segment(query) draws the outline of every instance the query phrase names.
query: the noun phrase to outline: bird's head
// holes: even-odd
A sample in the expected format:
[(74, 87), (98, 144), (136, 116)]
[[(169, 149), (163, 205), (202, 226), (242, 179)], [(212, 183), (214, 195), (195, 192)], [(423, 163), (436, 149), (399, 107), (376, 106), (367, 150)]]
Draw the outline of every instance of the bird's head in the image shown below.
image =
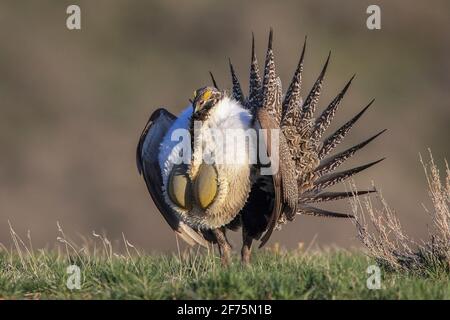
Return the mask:
[(195, 120), (199, 120), (201, 121), (207, 118), (209, 113), (216, 104), (224, 97), (224, 93), (216, 88), (212, 87), (203, 87), (193, 92), (194, 93), (192, 101), (193, 113)]

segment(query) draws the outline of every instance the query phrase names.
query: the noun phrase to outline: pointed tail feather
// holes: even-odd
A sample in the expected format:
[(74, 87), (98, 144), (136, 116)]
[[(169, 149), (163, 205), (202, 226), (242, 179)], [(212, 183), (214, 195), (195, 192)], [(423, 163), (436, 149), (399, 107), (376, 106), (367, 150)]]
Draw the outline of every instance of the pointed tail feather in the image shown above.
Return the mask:
[(304, 206), (298, 210), (297, 214), (302, 215), (309, 215), (321, 217), (342, 218), (354, 218), (354, 216), (350, 214), (329, 211), (322, 209), (308, 206)]
[(242, 104), (244, 103), (245, 99), (244, 95), (242, 91), (240, 83), (236, 75), (231, 59), (229, 59), (229, 64), (232, 81), (232, 86), (233, 84), (232, 90), (232, 94), (234, 99), (238, 101)]
[(262, 83), (261, 78), (259, 72), (259, 68), (258, 63), (255, 52), (255, 45), (254, 36), (252, 32), (252, 43), (251, 64), (250, 71), (249, 94), (249, 98), (248, 100), (249, 108), (254, 109), (258, 108), (261, 103), (261, 91)]
[(310, 92), (306, 98), (304, 103), (302, 107), (302, 113), (304, 120), (309, 121), (313, 117), (318, 100), (320, 95), (324, 77), (330, 60), (331, 52), (330, 52), (320, 74), (313, 86)]
[(351, 119), (330, 136), (324, 141), (321, 149), (319, 150), (318, 155), (320, 160), (322, 159), (338, 145), (343, 140), (346, 135), (357, 121), (366, 111), (370, 107), (374, 101), (374, 98), (367, 106)]
[(325, 189), (345, 180), (354, 175), (380, 162), (386, 158), (381, 158), (381, 159), (364, 165), (347, 170), (340, 172), (333, 173), (325, 175), (321, 177), (315, 181), (313, 190), (318, 191)]
[(301, 55), (296, 69), (293, 77), (286, 94), (282, 106), (282, 126), (290, 125), (288, 124), (291, 123), (295, 126), (299, 126), (301, 119), (299, 115), (300, 111), (300, 105), (302, 100), (301, 96), (301, 92), (302, 78), (304, 58), (306, 46), (306, 36), (305, 39)]
[(315, 140), (320, 140), (323, 134), (329, 126), (331, 122), (340, 103), (345, 95), (353, 80), (355, 76), (354, 74), (346, 85), (336, 97), (332, 101), (329, 105), (316, 120), (312, 135)]
[(275, 67), (273, 47), (273, 31), (274, 30), (270, 29), (268, 47), (266, 55), (262, 93), (263, 97), (262, 106), (277, 118), (281, 117), (278, 110), (277, 102), (277, 91), (278, 93), (277, 79)]
[(359, 196), (376, 192), (375, 188), (374, 190), (367, 190), (352, 192), (326, 192), (318, 194), (314, 196), (306, 197), (299, 200), (302, 203), (315, 203), (331, 201), (339, 200), (352, 197), (355, 196)]
[(352, 157), (356, 152), (364, 147), (368, 144), (387, 130), (385, 129), (375, 135), (364, 141), (346, 150), (328, 158), (324, 159), (316, 169), (315, 172), (320, 176), (321, 176), (334, 170), (338, 167), (348, 159)]
[(209, 73), (213, 84), (215, 88), (219, 89), (219, 88), (215, 79), (214, 76), (211, 71)]
[(277, 77), (275, 82), (274, 93), (275, 94), (274, 99), (274, 105), (275, 117), (276, 121), (280, 128), (281, 123), (282, 109), (282, 102), (283, 96), (282, 85), (280, 77)]

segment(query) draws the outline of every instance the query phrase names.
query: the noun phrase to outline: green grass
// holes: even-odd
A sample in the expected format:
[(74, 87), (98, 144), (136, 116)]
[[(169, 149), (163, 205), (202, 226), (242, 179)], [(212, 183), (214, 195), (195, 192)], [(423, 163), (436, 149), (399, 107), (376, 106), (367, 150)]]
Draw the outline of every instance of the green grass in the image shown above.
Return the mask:
[[(43, 251), (25, 257), (0, 251), (0, 298), (83, 299), (450, 299), (450, 275), (444, 271), (434, 270), (425, 275), (404, 274), (382, 271), (381, 290), (370, 290), (366, 288), (367, 267), (374, 262), (360, 253), (337, 251), (301, 254), (296, 252), (280, 253), (261, 251), (253, 257), (252, 266), (242, 268), (236, 256), (230, 268), (222, 268), (217, 257), (206, 254), (190, 254), (181, 259), (175, 255), (150, 255), (131, 257), (112, 255), (100, 258), (93, 255), (81, 255), (71, 261), (63, 256)], [(81, 290), (69, 290), (66, 286), (67, 277), (66, 268), (71, 262), (81, 267), (82, 279)]]

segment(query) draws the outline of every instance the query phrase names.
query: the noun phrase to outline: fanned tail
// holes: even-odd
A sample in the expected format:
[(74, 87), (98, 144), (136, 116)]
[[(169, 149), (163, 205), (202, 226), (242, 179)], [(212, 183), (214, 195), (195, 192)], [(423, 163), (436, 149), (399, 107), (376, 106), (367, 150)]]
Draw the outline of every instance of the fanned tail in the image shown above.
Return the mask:
[(330, 152), (339, 144), (341, 143), (344, 138), (353, 126), (358, 120), (374, 102), (374, 98), (369, 104), (351, 119), (330, 136), (325, 139), (321, 148), (318, 152), (319, 159), (323, 159)]
[(385, 158), (380, 159), (370, 163), (340, 172), (331, 173), (321, 177), (315, 181), (313, 191), (319, 191), (332, 186), (343, 181), (364, 170), (384, 160)]
[(321, 161), (320, 165), (316, 168), (315, 173), (320, 176), (326, 173), (333, 171), (348, 159), (352, 157), (356, 152), (364, 147), (387, 130), (385, 129), (375, 135), (364, 141), (346, 150), (335, 155), (325, 159)]
[(322, 136), (331, 123), (333, 119), (338, 107), (340, 103), (344, 97), (353, 80), (355, 76), (354, 74), (342, 90), (332, 101), (329, 105), (316, 120), (312, 135), (315, 140), (319, 140)]
[(302, 122), (305, 123), (309, 122), (313, 116), (318, 102), (322, 87), (325, 74), (330, 60), (331, 52), (330, 52), (324, 65), (319, 75), (310, 92), (306, 98), (303, 104), (302, 109)]
[[(384, 130), (361, 142), (341, 152), (328, 156), (343, 140), (354, 125), (374, 102), (374, 99), (365, 107), (337, 130), (322, 141), (324, 134), (329, 127), (355, 76), (352, 76), (341, 90), (315, 119), (315, 115), (330, 59), (330, 52), (315, 82), (304, 100), (301, 95), (306, 45), (306, 36), (304, 41), (299, 60), (285, 95), (283, 97), (281, 79), (276, 75), (275, 58), (273, 47), (273, 31), (270, 29), (263, 76), (261, 79), (255, 51), (255, 39), (252, 33), (252, 45), (248, 99), (245, 98), (231, 61), (229, 61), (232, 83), (233, 98), (241, 102), (255, 114), (261, 116), (262, 111), (265, 115), (265, 127), (270, 124), (270, 128), (279, 128), (281, 133), (279, 156), (281, 173), (276, 175), (272, 197), (278, 202), (274, 207), (278, 212), (271, 215), (261, 242), (261, 247), (268, 241), (275, 227), (294, 218), (295, 214), (311, 215), (325, 217), (351, 218), (352, 214), (334, 212), (310, 206), (309, 204), (345, 199), (354, 196), (369, 195), (377, 190), (367, 190), (351, 192), (334, 191), (328, 192), (323, 190), (336, 185), (384, 160), (384, 158), (340, 172), (334, 172), (337, 168), (387, 130)], [(291, 186), (294, 181), (295, 187)]]

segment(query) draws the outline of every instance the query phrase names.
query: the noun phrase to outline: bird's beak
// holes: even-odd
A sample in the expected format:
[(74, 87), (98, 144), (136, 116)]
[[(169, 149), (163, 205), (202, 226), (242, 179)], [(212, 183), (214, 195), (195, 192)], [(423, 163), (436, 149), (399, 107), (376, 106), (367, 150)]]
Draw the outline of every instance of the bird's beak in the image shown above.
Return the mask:
[(196, 102), (196, 103), (193, 104), (193, 108), (195, 114), (197, 112), (201, 109), (198, 107), (200, 105)]

